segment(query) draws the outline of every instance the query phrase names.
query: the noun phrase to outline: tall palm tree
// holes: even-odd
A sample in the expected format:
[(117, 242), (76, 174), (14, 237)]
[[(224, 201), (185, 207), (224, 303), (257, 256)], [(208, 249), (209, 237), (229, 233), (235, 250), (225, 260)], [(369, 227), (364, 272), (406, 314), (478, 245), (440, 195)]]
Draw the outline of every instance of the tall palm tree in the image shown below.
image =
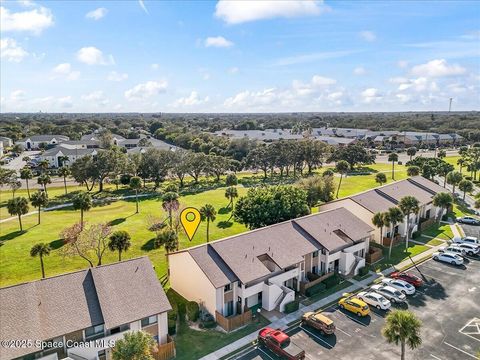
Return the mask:
[(177, 211), (179, 208), (180, 204), (178, 199), (179, 197), (178, 193), (174, 192), (167, 192), (163, 195), (162, 200), (162, 206), (164, 210), (168, 212), (169, 216), (168, 214), (170, 228), (172, 228), (173, 224), (173, 219), (172, 215), (173, 211)]
[(445, 210), (449, 208), (452, 204), (454, 200), (453, 201), (453, 197), (450, 193), (442, 192), (436, 194), (433, 199), (433, 205), (442, 209), (440, 216), (438, 216), (438, 223), (440, 224), (442, 218), (443, 210)]
[(9, 184), (12, 191), (12, 199), (15, 198), (15, 192), (19, 189), (20, 189), (22, 184), (21, 181), (16, 180), (16, 179), (17, 178), (13, 179), (12, 180)]
[(81, 216), (80, 226), (83, 231), (84, 220), (83, 222), (84, 216), (84, 211), (87, 211), (91, 209), (92, 205), (92, 199), (90, 194), (86, 192), (80, 192), (74, 196), (73, 201), (73, 208), (76, 210), (80, 210)]
[(15, 216), (13, 215), (17, 215), (18, 217), (20, 227), (20, 231), (23, 231), (21, 216), (27, 214), (29, 210), (28, 201), (26, 198), (22, 197), (18, 197), (13, 199), (8, 200), (7, 205), (7, 209), (10, 215)]
[(44, 256), (48, 256), (50, 253), (51, 249), (49, 245), (44, 243), (38, 243), (33, 246), (30, 251), (30, 256), (33, 257), (39, 256), (40, 260), (42, 276), (42, 278), (45, 278), (45, 274), (43, 258)]
[(348, 162), (344, 160), (339, 160), (341, 161), (338, 161), (335, 168), (338, 173), (340, 174), (340, 178), (337, 190), (336, 197), (337, 198), (338, 198), (339, 192), (344, 174), (345, 174), (348, 172), (349, 168), (349, 164)]
[(209, 224), (210, 222), (214, 222), (216, 218), (216, 211), (212, 204), (207, 204), (202, 207), (201, 207), (199, 211), (201, 216), (201, 221), (206, 221), (207, 223), (206, 231), (207, 237), (207, 244), (209, 241)]
[(455, 194), (455, 187), (462, 181), (463, 177), (463, 175), (458, 171), (452, 171), (447, 174), (446, 179), (448, 184), (452, 185), (453, 189), (452, 188), (452, 193)]
[(137, 176), (134, 176), (130, 178), (130, 182), (129, 184), (130, 188), (134, 190), (135, 191), (136, 209), (136, 213), (139, 213), (138, 198), (138, 190), (142, 187), (142, 183), (141, 178)]
[(178, 250), (178, 236), (176, 232), (172, 229), (170, 228), (165, 228), (158, 234), (154, 241), (154, 245), (157, 249), (158, 248), (163, 246), (167, 255), (166, 259), (168, 265), (169, 259), (168, 254), (173, 251)]
[(388, 157), (388, 161), (391, 162), (392, 162), (392, 178), (394, 181), (394, 170), (395, 162), (398, 162), (398, 154), (394, 153), (390, 153)]
[(20, 170), (20, 178), (26, 181), (26, 185), (28, 197), (30, 200), (29, 182), (29, 180), (33, 178), (33, 174), (30, 168), (26, 167), (25, 167)]
[(386, 175), (383, 173), (377, 173), (375, 177), (375, 180), (380, 186), (386, 183), (387, 181)]
[(461, 158), (457, 160), (457, 165), (459, 165), (459, 172), (462, 173), (462, 171), (463, 167), (466, 163), (465, 159)]
[(38, 208), (38, 224), (40, 224), (41, 220), (40, 216), (42, 207), (46, 207), (48, 204), (48, 199), (45, 192), (40, 190), (38, 191), (32, 195), (31, 202), (32, 206)]
[(51, 177), (47, 174), (41, 174), (37, 179), (37, 183), (40, 185), (42, 185), (45, 192), (48, 198), (47, 185), (47, 184), (51, 184)]
[(67, 195), (67, 189), (66, 178), (69, 174), (70, 176), (70, 170), (68, 167), (64, 166), (63, 166), (58, 170), (58, 174), (62, 176), (63, 178), (64, 183), (64, 187), (65, 195)]
[(413, 155), (414, 157), (417, 151), (417, 148), (415, 147), (409, 147), (406, 152), (410, 157), (410, 160), (411, 162)]
[(389, 258), (391, 258), (391, 253), (395, 235), (395, 229), (396, 225), (402, 221), (404, 217), (404, 215), (401, 210), (397, 207), (391, 207), (385, 215), (385, 222), (388, 223), (391, 227), (391, 238), (389, 248)]
[(238, 196), (238, 192), (236, 187), (230, 186), (232, 187), (228, 187), (225, 191), (225, 196), (228, 200), (229, 198), (229, 204), (226, 206), (234, 208), (233, 207), (234, 198), (237, 198)]
[(108, 246), (111, 251), (118, 251), (118, 261), (121, 261), (121, 256), (122, 252), (126, 251), (130, 248), (131, 244), (130, 240), (131, 238), (128, 232), (123, 230), (120, 230), (115, 232), (110, 236)]
[(408, 249), (410, 232), (410, 215), (413, 214), (418, 214), (419, 210), (420, 210), (419, 205), (419, 200), (417, 199), (413, 196), (406, 196), (402, 198), (401, 199), (398, 205), (400, 209), (404, 214), (407, 218), (406, 244), (406, 249)]
[(380, 229), (380, 242), (383, 243), (383, 228), (386, 224), (385, 223), (385, 217), (384, 213), (378, 212), (374, 214), (374, 215), (372, 218), (372, 224), (378, 228)]
[(409, 177), (418, 176), (420, 173), (420, 167), (416, 166), (409, 166), (407, 169), (407, 174)]
[(473, 182), (465, 179), (459, 182), (461, 183), (458, 184), (459, 190), (463, 192), (463, 200), (465, 201), (466, 194), (467, 192), (471, 192), (474, 190), (474, 186)]
[(42, 170), (42, 172), (44, 172), (48, 169), (49, 165), (49, 162), (47, 160), (43, 160), (39, 162), (38, 165)]
[(383, 335), (389, 343), (393, 343), (396, 345), (400, 344), (401, 348), (401, 360), (405, 360), (405, 345), (408, 345), (412, 350), (420, 346), (422, 342), (420, 331), (422, 324), (420, 320), (415, 316), (413, 312), (406, 310), (394, 310), (388, 314), (386, 318), (386, 323), (382, 331)]

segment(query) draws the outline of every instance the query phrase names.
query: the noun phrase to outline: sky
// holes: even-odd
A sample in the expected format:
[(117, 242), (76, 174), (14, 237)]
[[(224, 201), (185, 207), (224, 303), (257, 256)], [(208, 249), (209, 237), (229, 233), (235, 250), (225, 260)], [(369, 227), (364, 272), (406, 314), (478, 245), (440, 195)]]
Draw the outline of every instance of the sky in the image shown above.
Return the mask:
[(480, 110), (480, 1), (248, 1), (139, 1), (8, 1), (0, 0), (1, 60), (0, 112), (257, 112), (358, 111), (446, 111), (452, 98), (452, 110)]

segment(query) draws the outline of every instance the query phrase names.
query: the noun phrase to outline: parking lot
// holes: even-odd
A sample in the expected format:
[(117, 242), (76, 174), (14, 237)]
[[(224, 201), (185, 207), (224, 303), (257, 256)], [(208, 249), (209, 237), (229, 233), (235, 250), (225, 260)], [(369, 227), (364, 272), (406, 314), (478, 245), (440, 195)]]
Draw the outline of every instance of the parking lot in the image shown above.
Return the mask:
[[(408, 297), (407, 304), (395, 307), (412, 310), (422, 321), (422, 345), (416, 350), (406, 349), (408, 359), (434, 359), (438, 360), (463, 359), (477, 359), (476, 355), (480, 348), (480, 259), (468, 259), (464, 267), (460, 268), (429, 260), (419, 265), (418, 269), (410, 269), (412, 273), (423, 276), (427, 283), (413, 295)], [(400, 359), (400, 346), (388, 344), (381, 334), (381, 330), (384, 325), (385, 312), (373, 309), (370, 316), (360, 318), (348, 312), (340, 310), (336, 304), (323, 311), (334, 320), (337, 330), (333, 336), (323, 336), (311, 328), (304, 328), (299, 325), (287, 331), (296, 345), (305, 350), (307, 359)], [(272, 359), (276, 358), (268, 350), (255, 348), (238, 359)]]
[(462, 224), (463, 225), (461, 225), (464, 231), (466, 236), (469, 236), (480, 237), (480, 226), (478, 226)]

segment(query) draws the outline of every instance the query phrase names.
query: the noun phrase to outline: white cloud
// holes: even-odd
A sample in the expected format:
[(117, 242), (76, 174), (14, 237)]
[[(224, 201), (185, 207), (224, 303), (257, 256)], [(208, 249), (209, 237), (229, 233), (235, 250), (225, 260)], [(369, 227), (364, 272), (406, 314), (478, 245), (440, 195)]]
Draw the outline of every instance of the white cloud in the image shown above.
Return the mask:
[(436, 59), (428, 62), (424, 64), (417, 65), (411, 68), (411, 73), (416, 76), (433, 77), (441, 77), (459, 75), (466, 73), (466, 69), (459, 65), (455, 64), (449, 65), (445, 59)]
[(0, 50), (1, 58), (5, 58), (7, 61), (14, 62), (21, 62), (25, 57), (29, 55), (27, 51), (23, 49), (20, 45), (17, 44), (16, 40), (9, 38), (2, 38), (0, 41)]
[(409, 64), (408, 61), (404, 60), (399, 60), (397, 63), (397, 65), (398, 67), (403, 69), (409, 66), (407, 65)]
[(209, 101), (209, 97), (207, 95), (206, 97), (202, 99), (198, 97), (198, 93), (196, 91), (192, 91), (190, 95), (187, 97), (182, 97), (176, 100), (172, 105), (174, 107), (185, 107), (198, 105), (203, 104)]
[(138, 0), (138, 2), (143, 11), (147, 14), (149, 14), (148, 10), (145, 5), (143, 0)]
[(367, 103), (371, 103), (376, 101), (382, 99), (382, 95), (380, 94), (378, 89), (374, 88), (368, 88), (363, 91), (360, 94), (363, 99), (364, 102)]
[(115, 71), (111, 71), (108, 75), (107, 80), (112, 81), (120, 82), (125, 80), (128, 79), (128, 74), (126, 73), (119, 73)]
[(364, 67), (360, 66), (358, 67), (356, 67), (353, 71), (354, 74), (357, 75), (362, 75), (366, 74), (366, 71)]
[(166, 91), (168, 84), (164, 79), (160, 81), (148, 81), (144, 83), (141, 83), (126, 91), (125, 91), (124, 95), (128, 100), (132, 100), (145, 99), (158, 94), (163, 93)]
[(245, 112), (248, 112), (248, 109), (254, 107), (261, 105), (269, 105), (276, 101), (278, 97), (277, 92), (275, 88), (269, 88), (262, 91), (256, 92), (251, 92), (247, 90), (239, 93), (232, 97), (227, 98), (224, 102), (224, 106), (227, 108), (238, 107), (243, 108)]
[(64, 96), (66, 97), (61, 97), (57, 99), (58, 102), (60, 107), (67, 108), (69, 108), (73, 106), (72, 97), (70, 96)]
[(398, 83), (398, 91), (412, 90), (417, 92), (432, 91), (438, 91), (437, 83), (425, 77), (414, 78), (416, 79), (395, 78), (391, 79), (391, 82)]
[(104, 106), (108, 104), (109, 102), (102, 91), (97, 90), (85, 95), (82, 95), (82, 100), (87, 101), (87, 102), (96, 104), (98, 106)]
[(68, 80), (76, 80), (80, 77), (80, 73), (81, 72), (72, 70), (71, 64), (69, 63), (62, 63), (58, 65), (52, 70), (55, 79), (57, 77), (62, 77)]
[(222, 36), (219, 36), (215, 37), (209, 37), (205, 39), (204, 43), (205, 47), (217, 47), (226, 48), (230, 47), (234, 45), (234, 43), (228, 40)]
[(366, 30), (359, 32), (359, 36), (364, 40), (368, 42), (374, 42), (376, 39), (376, 34), (372, 31)]
[(105, 8), (101, 7), (91, 11), (86, 14), (86, 18), (94, 20), (99, 20), (105, 16), (107, 14), (108, 10)]
[(102, 51), (95, 47), (91, 46), (89, 47), (84, 47), (80, 49), (77, 53), (77, 59), (82, 62), (88, 65), (111, 65), (115, 63), (112, 55), (109, 55), (107, 59), (104, 55)]
[(232, 67), (227, 71), (231, 74), (235, 74), (239, 72), (239, 68), (237, 67)]
[(297, 55), (289, 57), (282, 58), (273, 63), (274, 66), (285, 66), (312, 62), (329, 59), (339, 58), (354, 54), (360, 52), (356, 50), (341, 50), (339, 51), (331, 51)]
[(158, 63), (154, 63), (152, 64), (151, 65), (151, 69), (154, 70), (158, 70), (160, 66)]
[(254, 1), (232, 0), (221, 0), (217, 2), (215, 16), (230, 24), (236, 24), (265, 19), (269, 19), (281, 17), (289, 18), (301, 16), (310, 16), (317, 15), (329, 9), (323, 4), (323, 0), (288, 0), (278, 1), (272, 0)]
[(45, 29), (53, 25), (54, 21), (52, 13), (49, 8), (39, 7), (28, 11), (12, 12), (8, 9), (2, 6), (0, 9), (0, 28), (2, 32), (12, 31), (29, 32), (38, 35)]
[(16, 91), (12, 91), (10, 95), (10, 99), (13, 101), (21, 101), (25, 100), (25, 95), (26, 95), (25, 91), (21, 90), (14, 90)]

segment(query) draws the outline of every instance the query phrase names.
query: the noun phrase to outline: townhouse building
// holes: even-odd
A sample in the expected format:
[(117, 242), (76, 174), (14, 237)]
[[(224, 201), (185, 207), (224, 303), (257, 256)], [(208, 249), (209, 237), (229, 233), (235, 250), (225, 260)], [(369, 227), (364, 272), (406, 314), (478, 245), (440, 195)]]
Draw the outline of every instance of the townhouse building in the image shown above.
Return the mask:
[(19, 142), (25, 150), (38, 150), (41, 146), (41, 144), (45, 144), (47, 146), (54, 146), (61, 143), (69, 140), (69, 137), (62, 135), (34, 135), (21, 140)]

